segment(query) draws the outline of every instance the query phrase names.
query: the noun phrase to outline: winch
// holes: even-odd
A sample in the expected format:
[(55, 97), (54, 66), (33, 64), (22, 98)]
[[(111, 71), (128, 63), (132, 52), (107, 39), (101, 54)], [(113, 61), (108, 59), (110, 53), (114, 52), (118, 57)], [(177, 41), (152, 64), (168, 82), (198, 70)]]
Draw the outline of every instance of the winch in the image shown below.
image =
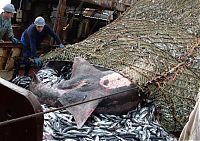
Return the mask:
[[(1, 103), (0, 110), (0, 140), (3, 141), (14, 141), (12, 140), (19, 141), (42, 141), (43, 133), (43, 125), (44, 119), (43, 115), (35, 116), (34, 116), (30, 118), (25, 118), (21, 121), (20, 118), (40, 112), (42, 112), (42, 108), (36, 97), (35, 97), (31, 91), (22, 88), (1, 78), (0, 79), (0, 88), (2, 92), (1, 91), (0, 98), (0, 105)], [(19, 120), (14, 120), (17, 119)]]

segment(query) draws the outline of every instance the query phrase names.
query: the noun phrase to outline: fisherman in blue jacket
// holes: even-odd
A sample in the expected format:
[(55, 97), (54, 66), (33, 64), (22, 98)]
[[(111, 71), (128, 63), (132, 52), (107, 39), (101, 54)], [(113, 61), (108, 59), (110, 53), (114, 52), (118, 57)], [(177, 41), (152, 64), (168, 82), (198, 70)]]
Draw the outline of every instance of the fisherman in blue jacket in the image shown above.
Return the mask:
[[(43, 17), (40, 16), (35, 19), (34, 23), (29, 26), (22, 34), (21, 38), (21, 42), (23, 45), (23, 52), (22, 50), (23, 59), (21, 60), (19, 60), (25, 64), (25, 71), (24, 75), (27, 76), (29, 75), (29, 72), (32, 61), (36, 66), (41, 67), (42, 65), (42, 63), (39, 57), (36, 52), (41, 43), (44, 39), (46, 37), (49, 35), (54, 38), (54, 39), (59, 46), (60, 48), (64, 48), (64, 45), (62, 44), (60, 39), (46, 23)], [(19, 70), (19, 65), (20, 63), (18, 59), (16, 66), (18, 66), (16, 69), (17, 72)], [(18, 75), (18, 72), (17, 73)]]

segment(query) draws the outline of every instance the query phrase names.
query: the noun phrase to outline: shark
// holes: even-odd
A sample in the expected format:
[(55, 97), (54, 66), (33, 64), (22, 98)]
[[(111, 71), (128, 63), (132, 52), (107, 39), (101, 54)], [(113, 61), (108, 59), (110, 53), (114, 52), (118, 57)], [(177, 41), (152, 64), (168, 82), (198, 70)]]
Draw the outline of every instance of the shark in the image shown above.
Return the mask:
[[(40, 103), (45, 104), (49, 106), (58, 107), (84, 102), (81, 104), (67, 108), (66, 110), (72, 114), (74, 118), (78, 128), (81, 128), (90, 116), (92, 113), (97, 114), (103, 113), (108, 114), (113, 114), (117, 115), (127, 113), (127, 112), (136, 108), (141, 101), (142, 103), (143, 96), (141, 92), (137, 86), (133, 84), (130, 80), (118, 73), (112, 70), (106, 69), (103, 70), (96, 67), (83, 58), (79, 57), (75, 57), (73, 62), (72, 69), (72, 73), (70, 79), (66, 80), (64, 79), (54, 84), (46, 84), (41, 81), (36, 75), (32, 81), (30, 85), (30, 90), (37, 96)], [(90, 101), (86, 103), (85, 101)]]

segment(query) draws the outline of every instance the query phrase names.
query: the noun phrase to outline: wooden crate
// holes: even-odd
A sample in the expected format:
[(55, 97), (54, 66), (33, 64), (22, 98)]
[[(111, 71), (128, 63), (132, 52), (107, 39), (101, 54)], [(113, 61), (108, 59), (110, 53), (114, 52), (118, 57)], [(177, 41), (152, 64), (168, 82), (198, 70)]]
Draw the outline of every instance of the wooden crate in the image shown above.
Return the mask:
[(10, 52), (9, 57), (8, 56), (7, 61), (5, 66), (5, 70), (12, 70), (14, 66), (14, 59), (19, 56), (21, 52), (21, 48), (12, 48)]
[(0, 77), (8, 81), (9, 81), (13, 78), (14, 70), (9, 70), (11, 71), (5, 70), (0, 70)]
[(0, 46), (0, 70), (4, 70), (4, 69), (6, 65), (9, 54), (10, 50), (10, 48), (1, 48)]
[(22, 49), (22, 44), (15, 45), (10, 42), (2, 42), (4, 43), (0, 43), (0, 77), (5, 78), (3, 79), (9, 80), (11, 79), (14, 71), (13, 72), (14, 68), (14, 59), (17, 57), (19, 57)]

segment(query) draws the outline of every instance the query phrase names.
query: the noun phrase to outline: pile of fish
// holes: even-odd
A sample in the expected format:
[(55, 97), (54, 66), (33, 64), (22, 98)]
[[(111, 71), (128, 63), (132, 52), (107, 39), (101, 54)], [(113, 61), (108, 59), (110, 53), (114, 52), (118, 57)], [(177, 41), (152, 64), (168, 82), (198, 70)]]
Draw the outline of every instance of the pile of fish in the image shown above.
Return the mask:
[[(41, 83), (47, 84), (47, 83), (51, 85), (58, 83), (62, 80), (64, 79), (66, 80), (70, 79), (70, 78), (72, 71), (72, 65), (70, 63), (66, 63), (66, 64), (62, 66), (62, 67), (58, 72), (58, 70), (53, 68), (52, 66), (51, 68), (46, 66), (45, 66), (36, 73), (38, 74), (36, 74), (39, 80), (43, 82)], [(48, 65), (47, 63), (46, 65)]]
[[(46, 70), (40, 69), (42, 70), (39, 70), (37, 74), (36, 74), (39, 79), (45, 84), (47, 84), (47, 83), (51, 85), (52, 85), (61, 81), (61, 79), (63, 79), (62, 77), (58, 77), (58, 73), (53, 69), (44, 69)], [(23, 88), (28, 89), (29, 89), (30, 84), (32, 80), (32, 78), (28, 76), (18, 76), (11, 81), (11, 82)]]
[(28, 89), (29, 89), (29, 86), (31, 82), (32, 78), (27, 76), (17, 76), (17, 77), (11, 80), (11, 82), (23, 88)]
[[(47, 83), (51, 85), (52, 85), (59, 82), (63, 79), (67, 79), (66, 80), (70, 78), (71, 74), (72, 65), (69, 63), (65, 64), (59, 71), (59, 73), (56, 69), (50, 68), (48, 68), (45, 66), (36, 73), (38, 74), (36, 74), (39, 80), (40, 79), (43, 82), (41, 83), (47, 84)], [(11, 82), (23, 88), (28, 89), (29, 89), (30, 84), (32, 80), (32, 77), (28, 76), (19, 76), (21, 75), (18, 76), (11, 80)]]
[[(156, 120), (154, 115), (156, 111), (154, 104), (150, 103), (145, 106), (138, 106), (137, 110), (131, 111), (128, 114), (119, 116), (103, 114), (93, 115), (89, 118), (82, 128), (78, 129), (74, 120), (73, 116), (65, 110), (56, 111), (54, 112), (45, 114), (44, 117), (45, 121), (44, 124), (43, 141), (54, 141), (58, 140), (67, 141), (106, 141), (110, 140), (115, 141), (140, 141), (138, 140), (145, 141), (143, 140), (153, 141), (157, 140), (164, 141), (175, 141), (177, 140), (174, 136), (167, 133)], [(52, 109), (52, 107), (48, 107), (43, 104), (43, 110), (46, 111)]]
[(36, 74), (41, 81), (45, 84), (50, 83), (52, 85), (56, 83), (60, 82), (61, 78), (62, 77), (58, 77), (58, 73), (53, 69), (44, 69), (46, 70), (40, 69), (42, 70), (39, 70), (37, 74)]

